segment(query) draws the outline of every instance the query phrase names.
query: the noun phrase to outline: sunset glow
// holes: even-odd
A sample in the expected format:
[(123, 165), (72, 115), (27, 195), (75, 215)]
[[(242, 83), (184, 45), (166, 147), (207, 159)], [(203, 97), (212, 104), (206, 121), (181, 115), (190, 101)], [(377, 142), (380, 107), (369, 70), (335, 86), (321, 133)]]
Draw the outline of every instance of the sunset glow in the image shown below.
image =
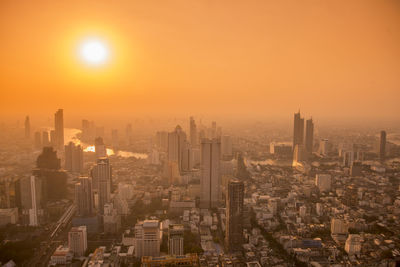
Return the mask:
[(106, 44), (102, 41), (97, 39), (89, 39), (87, 40), (86, 40), (80, 45), (79, 50), (79, 55), (83, 62), (92, 65), (101, 65), (106, 63), (108, 59), (109, 55), (109, 49)]

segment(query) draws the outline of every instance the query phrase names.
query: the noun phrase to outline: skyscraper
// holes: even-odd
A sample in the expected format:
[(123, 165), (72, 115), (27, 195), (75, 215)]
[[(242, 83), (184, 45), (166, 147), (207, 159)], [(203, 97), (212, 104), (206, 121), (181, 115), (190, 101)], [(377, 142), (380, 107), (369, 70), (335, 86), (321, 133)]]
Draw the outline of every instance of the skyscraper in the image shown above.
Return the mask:
[(24, 125), (25, 129), (24, 127), (25, 133), (25, 138), (28, 139), (30, 138), (30, 133), (31, 129), (30, 124), (30, 120), (29, 116), (26, 116)]
[(171, 255), (184, 255), (184, 248), (183, 244), (184, 240), (183, 234), (184, 236), (184, 226), (180, 224), (170, 224), (168, 230), (168, 254)]
[(244, 190), (244, 185), (242, 181), (236, 180), (231, 180), (228, 184), (227, 190), (226, 209), (226, 245), (229, 251), (240, 250), (243, 242), (243, 212)]
[(314, 124), (312, 118), (306, 121), (305, 145), (306, 151), (308, 154), (312, 154), (313, 150), (313, 140), (314, 128)]
[(171, 162), (177, 162), (180, 172), (182, 169), (182, 156), (183, 150), (185, 146), (186, 140), (186, 135), (184, 131), (182, 129), (180, 125), (176, 125), (175, 131), (168, 133), (168, 161)]
[(59, 109), (55, 114), (55, 144), (57, 149), (62, 149), (64, 146), (64, 126), (63, 113), (63, 109)]
[(87, 231), (86, 226), (81, 226), (77, 227), (72, 227), (68, 234), (68, 244), (69, 250), (73, 253), (75, 257), (79, 257), (84, 256), (87, 249)]
[(155, 257), (160, 255), (160, 225), (158, 220), (147, 220), (139, 222), (135, 225), (135, 257), (140, 258), (143, 256), (151, 256)]
[(43, 131), (42, 134), (42, 143), (43, 147), (50, 146), (51, 144), (50, 145), (49, 133), (47, 131)]
[(107, 157), (107, 153), (105, 143), (104, 145), (103, 138), (101, 137), (97, 137), (95, 140), (95, 150), (96, 158), (99, 159), (97, 158)]
[(80, 177), (75, 185), (75, 203), (77, 207), (77, 215), (83, 217), (92, 215), (93, 211), (93, 204), (92, 197), (93, 199), (92, 188), (92, 179), (89, 177)]
[(81, 146), (80, 145), (76, 145), (72, 142), (69, 142), (69, 144), (65, 146), (65, 169), (70, 172), (77, 173), (81, 173), (83, 170), (83, 150)]
[(380, 136), (380, 148), (379, 152), (380, 160), (383, 161), (385, 160), (386, 152), (386, 131), (381, 131)]
[(34, 176), (25, 177), (21, 178), (19, 182), (20, 190), (21, 194), (20, 195), (20, 201), (22, 212), (22, 217), (24, 225), (38, 226), (39, 222), (38, 214), (41, 206), (42, 194), (41, 190), (42, 186), (41, 179)]
[(304, 134), (304, 118), (301, 118), (300, 110), (299, 112), (294, 114), (294, 120), (293, 139), (293, 150), (295, 149), (296, 145), (301, 145), (303, 144)]
[(227, 135), (225, 135), (221, 137), (221, 153), (223, 158), (226, 159), (231, 159), (232, 157), (232, 144), (231, 137)]
[(196, 123), (193, 117), (190, 117), (190, 142), (192, 146), (192, 147), (196, 147), (198, 145), (197, 128)]
[(98, 159), (96, 165), (94, 165), (91, 171), (92, 181), (92, 185), (93, 191), (97, 194), (98, 198), (98, 209), (102, 215), (104, 210), (104, 205), (110, 201), (110, 197), (112, 189), (112, 172), (110, 163), (108, 158), (103, 157)]
[(221, 144), (220, 139), (203, 139), (201, 143), (201, 197), (200, 199), (202, 208), (207, 208), (218, 207), (220, 203), (221, 197), (221, 193), (220, 189), (221, 183), (220, 166)]

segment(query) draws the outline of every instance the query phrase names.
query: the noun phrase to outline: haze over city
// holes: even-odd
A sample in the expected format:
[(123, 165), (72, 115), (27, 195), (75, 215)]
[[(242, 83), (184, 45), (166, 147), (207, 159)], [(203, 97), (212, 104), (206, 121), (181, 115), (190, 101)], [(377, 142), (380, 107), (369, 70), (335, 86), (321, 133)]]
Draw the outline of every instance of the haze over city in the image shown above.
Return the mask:
[(338, 267), (359, 266), (400, 267), (400, 0), (249, 0), (197, 0), (129, 1), (1, 0), (0, 7), (0, 267), (47, 267), (164, 267), (168, 266), (227, 267)]

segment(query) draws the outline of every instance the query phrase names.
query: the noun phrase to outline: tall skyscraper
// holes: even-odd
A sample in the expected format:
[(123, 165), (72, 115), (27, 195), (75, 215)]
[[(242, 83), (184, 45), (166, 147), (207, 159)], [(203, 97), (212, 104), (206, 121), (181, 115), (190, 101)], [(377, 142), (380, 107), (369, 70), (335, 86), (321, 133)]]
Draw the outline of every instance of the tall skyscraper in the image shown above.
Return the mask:
[(180, 172), (182, 169), (182, 156), (183, 150), (185, 146), (186, 140), (186, 135), (184, 131), (182, 129), (180, 125), (176, 126), (175, 131), (168, 133), (168, 161), (171, 162), (177, 162)]
[(184, 248), (183, 244), (184, 240), (183, 234), (184, 236), (184, 226), (180, 224), (170, 224), (168, 230), (168, 254), (171, 255), (184, 255)]
[(25, 133), (25, 137), (26, 139), (30, 139), (31, 126), (30, 125), (30, 120), (29, 116), (26, 116), (24, 125), (25, 129), (24, 127)]
[(65, 169), (70, 172), (75, 173), (81, 173), (83, 170), (83, 150), (81, 146), (80, 145), (76, 145), (72, 142), (69, 142), (69, 144), (65, 146)]
[(42, 134), (42, 143), (43, 147), (51, 146), (49, 137), (49, 133), (47, 131), (43, 131)]
[(97, 137), (95, 140), (95, 150), (96, 158), (99, 159), (97, 158), (107, 157), (107, 152), (106, 147), (103, 141), (103, 138), (101, 137)]
[(77, 215), (82, 217), (89, 216), (93, 214), (93, 204), (92, 183), (92, 179), (89, 177), (80, 177), (75, 185), (75, 203), (77, 207)]
[(22, 212), (23, 223), (26, 225), (37, 226), (39, 223), (39, 211), (41, 207), (42, 194), (41, 189), (42, 191), (42, 184), (41, 179), (34, 176), (25, 177), (21, 178), (19, 182), (20, 190), (21, 194), (20, 195), (20, 199)]
[(308, 154), (312, 154), (313, 150), (313, 140), (314, 128), (314, 124), (312, 118), (306, 121), (305, 145), (305, 147)]
[(87, 231), (86, 226), (81, 226), (77, 227), (72, 227), (68, 234), (68, 244), (69, 250), (73, 253), (75, 257), (79, 257), (84, 256), (87, 249)]
[(243, 243), (243, 219), (244, 185), (242, 181), (236, 180), (231, 180), (228, 184), (227, 190), (226, 209), (226, 245), (229, 251), (240, 250)]
[(197, 147), (198, 143), (197, 128), (196, 123), (193, 117), (190, 117), (190, 142), (192, 146), (193, 147)]
[(135, 225), (135, 257), (140, 258), (143, 256), (151, 256), (156, 257), (160, 255), (160, 225), (158, 220), (147, 220), (139, 222)]
[(63, 109), (59, 109), (55, 114), (55, 140), (56, 144), (55, 144), (57, 149), (62, 149), (64, 146), (64, 126), (63, 113)]
[(109, 158), (98, 158), (96, 165), (92, 168), (91, 172), (92, 180), (92, 185), (93, 191), (97, 194), (98, 198), (98, 209), (102, 215), (104, 211), (104, 205), (110, 201), (110, 197), (112, 190), (112, 173), (111, 166), (109, 162)]
[(221, 153), (223, 158), (226, 159), (231, 159), (233, 155), (232, 148), (232, 141), (230, 136), (226, 135), (225, 135), (221, 137)]
[(301, 118), (300, 110), (299, 112), (294, 114), (294, 120), (293, 139), (293, 150), (295, 149), (296, 145), (301, 145), (303, 144), (304, 134), (304, 118)]
[(203, 139), (201, 143), (201, 197), (200, 199), (202, 208), (207, 208), (218, 207), (220, 203), (221, 199), (221, 193), (220, 189), (221, 183), (220, 164), (221, 148), (221, 143), (219, 139)]
[(381, 131), (380, 136), (380, 148), (379, 152), (380, 160), (383, 161), (385, 160), (386, 152), (386, 131)]
[(61, 169), (61, 160), (57, 156), (57, 152), (51, 147), (44, 147), (42, 153), (38, 156), (37, 161), (37, 167), (33, 171), (33, 175), (34, 175), (42, 180), (42, 196), (45, 202), (49, 200), (53, 200), (54, 201), (66, 198), (67, 190), (67, 173)]

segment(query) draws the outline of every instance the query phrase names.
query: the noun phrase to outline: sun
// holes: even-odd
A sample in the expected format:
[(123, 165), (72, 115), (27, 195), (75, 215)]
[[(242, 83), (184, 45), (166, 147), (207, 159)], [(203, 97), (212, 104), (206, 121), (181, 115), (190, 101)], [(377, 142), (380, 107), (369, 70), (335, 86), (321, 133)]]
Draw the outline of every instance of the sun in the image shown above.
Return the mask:
[(79, 49), (79, 55), (81, 60), (86, 64), (94, 66), (103, 65), (109, 60), (109, 48), (105, 41), (98, 39), (94, 38), (90, 38), (83, 41), (80, 45), (78, 51)]

